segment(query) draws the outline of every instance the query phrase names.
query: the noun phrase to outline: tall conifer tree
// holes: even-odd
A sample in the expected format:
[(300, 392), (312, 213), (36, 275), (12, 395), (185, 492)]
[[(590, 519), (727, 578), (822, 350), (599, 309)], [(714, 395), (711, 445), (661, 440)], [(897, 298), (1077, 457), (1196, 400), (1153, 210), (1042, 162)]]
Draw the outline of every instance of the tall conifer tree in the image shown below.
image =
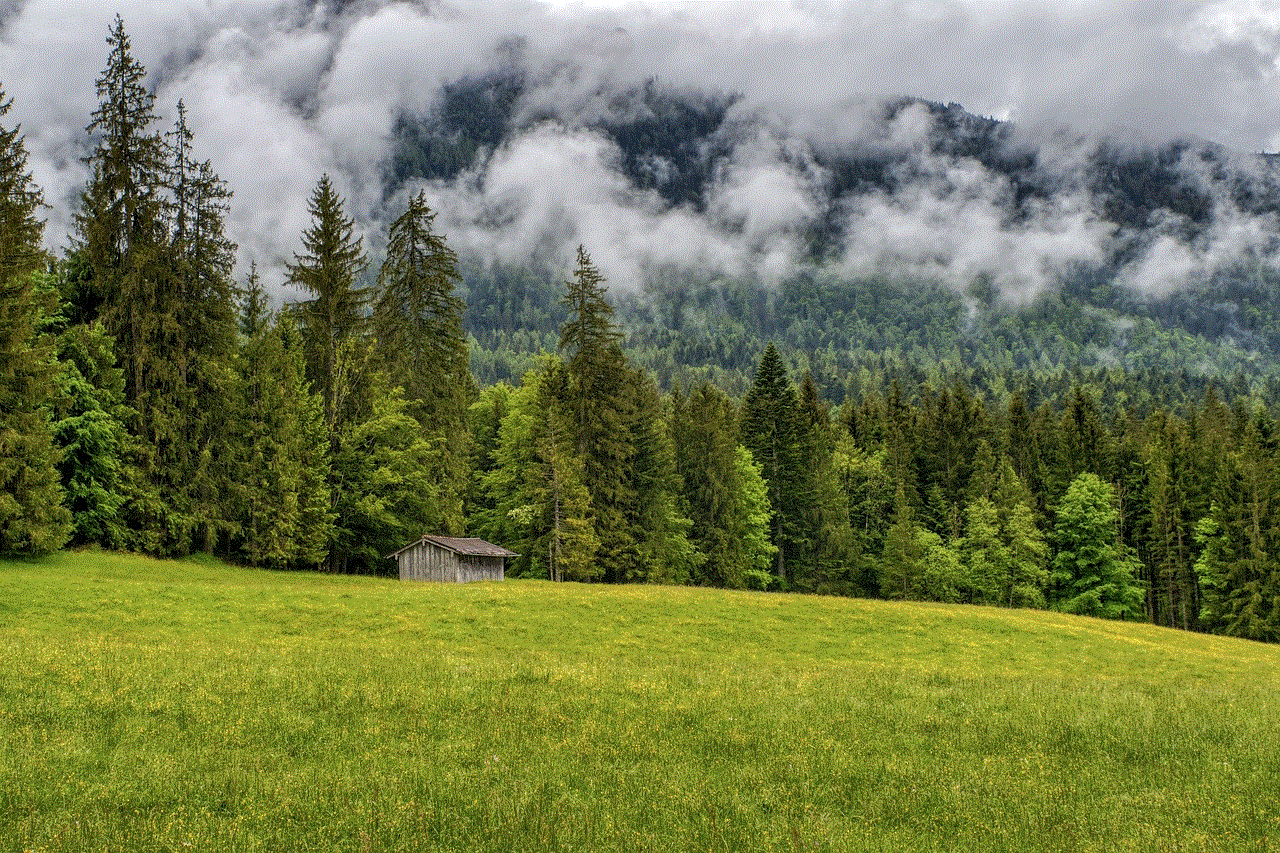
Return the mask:
[(78, 319), (91, 320), (97, 313), (115, 340), (129, 406), (135, 468), (141, 473), (124, 508), (137, 535), (134, 545), (150, 552), (183, 553), (197, 543), (210, 549), (227, 529), (223, 420), (234, 342), (234, 313), (231, 274), (234, 247), (222, 231), (230, 193), (207, 162), (197, 163), (191, 155), (192, 136), (181, 104), (175, 131), (167, 138), (155, 129), (154, 97), (145, 86), (145, 69), (134, 56), (122, 21), (117, 15), (107, 39), (110, 50), (107, 66), (97, 81), (98, 104), (87, 130), (96, 145), (87, 160), (91, 174), (75, 219), (77, 237), (71, 260), (81, 289)]
[(769, 489), (769, 500), (773, 515), (771, 524), (773, 544), (779, 549), (775, 561), (775, 572), (780, 580), (787, 581), (790, 562), (800, 554), (805, 545), (802, 520), (806, 477), (803, 467), (802, 426), (797, 395), (777, 350), (771, 343), (766, 349), (757, 368), (752, 386), (742, 405), (740, 428), (741, 440), (759, 466)]
[(419, 193), (390, 228), (387, 256), (381, 268), (372, 319), (381, 362), (394, 382), (404, 389), (409, 413), (417, 419), (434, 448), (429, 475), (440, 498), (432, 528), (457, 535), (463, 531), (462, 504), (466, 484), (468, 445), (467, 409), (473, 385), (469, 370), (467, 346), (461, 318), (464, 304), (452, 291), (459, 280), (455, 255), (433, 228), (434, 213), (428, 208), (424, 193)]
[(336, 192), (327, 173), (318, 182), (309, 203), (312, 222), (302, 235), (304, 255), (295, 254), (295, 263), (289, 266), (289, 282), (314, 298), (297, 305), (306, 347), (308, 377), (323, 400), (326, 423), (333, 429), (342, 418), (343, 401), (351, 389), (351, 376), (342, 372), (341, 355), (344, 345), (360, 335), (365, 322), (364, 311), (370, 297), (369, 288), (358, 287), (358, 279), (365, 269), (366, 257), (359, 237), (354, 234), (354, 221), (345, 215), (343, 199)]
[(613, 311), (605, 297), (604, 278), (592, 262), (584, 247), (579, 246), (575, 271), (566, 285), (565, 301), (571, 314), (560, 330), (559, 348), (565, 354), (566, 376), (563, 404), (571, 419), (577, 454), (583, 461), (584, 479), (591, 496), (595, 527), (600, 546), (597, 553), (607, 581), (624, 581), (639, 561), (634, 517), (627, 514), (637, 498), (632, 457), (635, 449), (631, 416), (635, 407), (635, 387), (620, 347), (621, 335), (612, 321)]
[[(67, 540), (70, 518), (63, 506), (49, 413), (55, 368), (51, 342), (37, 331), (37, 325), (52, 308), (53, 292), (40, 281), (42, 222), (35, 216), (42, 199), (26, 167), (27, 155), (20, 129), (0, 127), (0, 554), (41, 554), (57, 549)], [(10, 110), (10, 103), (0, 89), (0, 119)]]

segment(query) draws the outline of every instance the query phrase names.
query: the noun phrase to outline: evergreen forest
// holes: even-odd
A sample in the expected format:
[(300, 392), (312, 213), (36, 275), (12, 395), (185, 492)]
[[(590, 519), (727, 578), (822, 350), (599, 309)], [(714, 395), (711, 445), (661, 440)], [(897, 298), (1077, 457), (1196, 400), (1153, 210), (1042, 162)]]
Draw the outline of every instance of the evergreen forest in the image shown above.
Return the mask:
[[(21, 127), (5, 123), (10, 104), (0, 90), (0, 555), (35, 555), (88, 546), (172, 557), (203, 551), (248, 566), (382, 574), (394, 569), (386, 555), (425, 532), (482, 537), (519, 553), (509, 573), (558, 581), (681, 584), (1049, 609), (1280, 642), (1280, 275), (1267, 266), (1231, 271), (1164, 300), (1141, 299), (1106, 277), (1081, 274), (1026, 306), (1007, 306), (981, 277), (964, 293), (926, 282), (838, 275), (819, 266), (771, 286), (671, 271), (615, 298), (586, 245), (570, 269), (501, 266), (454, 254), (424, 194), (407, 193), (374, 257), (329, 176), (318, 176), (287, 281), (303, 298), (274, 309), (254, 267), (239, 271), (225, 221), (233, 201), (180, 104), (166, 128), (121, 18), (115, 18), (88, 128), (86, 174), (69, 247), (57, 258), (43, 249), (42, 192), (31, 180)], [(455, 173), (486, 141), (513, 95), (494, 80), (453, 90), (434, 123), (405, 119), (388, 186)], [(664, 148), (683, 179), (656, 183), (675, 203), (699, 205), (700, 174), (683, 140), (722, 120), (731, 99), (680, 105), (644, 90), (656, 118), (613, 130)], [(879, 177), (832, 161), (849, 186)], [(972, 137), (999, 135), (1000, 127), (956, 119)], [(443, 133), (438, 121), (475, 123)], [(827, 235), (808, 234), (817, 257)]]

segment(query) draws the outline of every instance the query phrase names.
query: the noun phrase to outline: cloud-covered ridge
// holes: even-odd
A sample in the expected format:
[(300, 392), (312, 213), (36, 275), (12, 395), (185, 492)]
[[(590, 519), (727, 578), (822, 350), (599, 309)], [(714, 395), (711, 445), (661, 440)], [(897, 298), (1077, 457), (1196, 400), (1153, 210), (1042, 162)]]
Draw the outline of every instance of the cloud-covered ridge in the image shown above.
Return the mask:
[[(1164, 294), (1245, 260), (1272, 262), (1276, 211), (1238, 189), (1242, 180), (1275, 187), (1269, 161), (1248, 155), (1204, 159), (1193, 145), (1168, 170), (1200, 206), (1135, 208), (1097, 176), (1132, 152), (1166, 150), (1170, 138), (1207, 138), (1244, 152), (1280, 148), (1280, 18), (1260, 4), (1142, 0), (1122, 7), (1089, 3), (1047, 9), (1029, 2), (846, 2), (753, 4), (317, 2), (289, 0), (127, 0), (118, 6), (165, 111), (185, 100), (201, 157), (207, 155), (235, 192), (230, 233), (277, 288), (306, 221), (306, 200), (320, 173), (329, 172), (374, 245), (400, 198), (387, 192), (406, 116), (430, 126), (447, 86), (495, 74), (518, 82), (501, 135), (474, 146), (447, 174), (405, 175), (395, 189), (426, 188), (452, 244), (485, 260), (566, 264), (578, 242), (587, 243), (615, 287), (638, 287), (651, 269), (674, 266), (773, 283), (815, 262), (849, 273), (936, 277), (962, 290), (976, 277), (990, 279), (1010, 301), (1024, 302), (1080, 268), (1119, 264), (1121, 282), (1144, 293)], [(55, 249), (65, 244), (69, 215), (83, 181), (84, 126), (96, 102), (92, 82), (105, 62), (108, 19), (97, 3), (31, 0), (0, 6), (0, 78), (25, 129), (33, 170), (50, 203), (48, 238)], [(640, 158), (618, 128), (638, 129), (655, 101), (635, 96), (648, 82), (671, 101), (711, 99), (715, 120), (689, 134), (698, 150), (668, 151), (656, 143)], [(901, 100), (902, 96), (963, 102), (971, 115)], [(977, 146), (965, 133), (997, 135)]]

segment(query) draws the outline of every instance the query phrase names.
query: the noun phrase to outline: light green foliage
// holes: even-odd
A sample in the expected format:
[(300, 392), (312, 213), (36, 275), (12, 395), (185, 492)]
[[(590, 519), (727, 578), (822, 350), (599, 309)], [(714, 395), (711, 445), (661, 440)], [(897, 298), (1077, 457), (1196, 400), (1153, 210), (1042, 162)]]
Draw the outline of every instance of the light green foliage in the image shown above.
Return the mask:
[(554, 580), (596, 580), (603, 572), (596, 557), (599, 546), (582, 459), (576, 453), (571, 417), (561, 403), (565, 378), (563, 364), (548, 358), (540, 370), (528, 373), (522, 386), (507, 398), (508, 409), (500, 424), (494, 456), (495, 466), (485, 478), (484, 488), (494, 509), (484, 515), (483, 538), (510, 544), (522, 555), (514, 567), (517, 573)]
[(123, 373), (116, 367), (113, 341), (99, 321), (67, 327), (58, 338), (61, 394), (55, 406), (54, 439), (60, 449), (59, 469), (65, 494), (65, 504), (72, 514), (72, 544), (79, 545), (93, 544), (117, 548), (125, 546), (129, 539), (120, 515), (130, 484), (139, 478), (129, 467), (126, 454), (133, 442), (125, 426), (130, 413), (124, 403)]
[(33, 563), (0, 562), (0, 697), (0, 837), (8, 849), (93, 853), (174, 850), (408, 851), (799, 850), (839, 853), (951, 850), (1033, 853), (1266, 850), (1276, 833), (1274, 720), (1280, 717), (1280, 647), (1150, 626), (1040, 612), (637, 585), (614, 586), (515, 581), (460, 586), (227, 569), (208, 561), (163, 562), (82, 552)]
[(771, 510), (769, 505), (768, 488), (758, 467), (745, 447), (738, 445), (735, 449), (734, 479), (737, 485), (737, 495), (741, 502), (742, 515), (732, 529), (740, 541), (742, 563), (748, 571), (767, 571), (774, 561), (777, 550), (770, 537)]
[(848, 501), (853, 548), (848, 570), (848, 591), (854, 594), (875, 595), (880, 591), (880, 558), (883, 548), (883, 539), (894, 506), (895, 486), (884, 466), (884, 451), (868, 451), (857, 446), (852, 437), (845, 433), (839, 439), (833, 453), (833, 467)]
[(964, 597), (962, 590), (967, 581), (965, 567), (962, 563), (960, 555), (952, 545), (947, 543), (937, 534), (925, 529), (916, 529), (917, 541), (916, 550), (920, 555), (920, 563), (918, 571), (919, 581), (916, 591), (920, 599), (951, 603), (962, 601)]
[(923, 530), (917, 523), (914, 510), (906, 497), (906, 489), (899, 483), (893, 505), (892, 521), (885, 533), (880, 578), (880, 595), (890, 599), (918, 599), (922, 593), (922, 565), (931, 542), (927, 537), (921, 537)]
[(970, 592), (965, 599), (972, 603), (1022, 607), (1045, 607), (1044, 590), (1049, 578), (1045, 562), (1048, 549), (1036, 525), (1029, 494), (1007, 458), (1002, 462), (997, 478), (993, 478), (989, 497), (981, 494), (966, 506), (965, 534), (961, 549), (966, 566), (966, 584)]
[(1051, 576), (1054, 592), (1054, 606), (1066, 612), (1116, 619), (1141, 617), (1144, 591), (1136, 576), (1137, 562), (1118, 539), (1117, 513), (1112, 488), (1094, 474), (1087, 472), (1074, 478), (1059, 504), (1053, 541), (1054, 551)]

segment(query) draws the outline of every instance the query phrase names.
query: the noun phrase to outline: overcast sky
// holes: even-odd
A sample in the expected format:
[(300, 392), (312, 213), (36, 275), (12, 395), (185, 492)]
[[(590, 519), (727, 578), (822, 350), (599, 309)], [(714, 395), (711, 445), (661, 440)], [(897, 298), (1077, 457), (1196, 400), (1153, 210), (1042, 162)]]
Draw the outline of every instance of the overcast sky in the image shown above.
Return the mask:
[[(104, 65), (111, 11), (118, 8), (167, 116), (183, 97), (202, 153), (236, 193), (231, 229), (242, 250), (277, 278), (306, 222), (306, 199), (321, 172), (330, 172), (371, 234), (380, 217), (377, 178), (395, 113), (429, 109), (441, 83), (492, 67), (516, 43), (521, 63), (538, 72), (559, 68), (534, 95), (566, 112), (588, 112), (597, 89), (653, 77), (670, 86), (743, 93), (750, 109), (773, 110), (791, 131), (834, 142), (858, 138), (866, 104), (884, 96), (915, 95), (1016, 122), (1033, 135), (1062, 126), (1156, 141), (1189, 134), (1245, 151), (1280, 150), (1280, 2), (1160, 0), (1046, 3), (1041, 0), (860, 0), (856, 2), (379, 2), (315, 3), (292, 0), (121, 0), (112, 7), (93, 0), (0, 0), (0, 80), (26, 133), (36, 178), (51, 204), (48, 243), (65, 246), (67, 209), (83, 181), (83, 129), (96, 102), (93, 81)], [(483, 247), (474, 212), (504, 199), (479, 197), (496, 183), (524, 205), (525, 242), (500, 242), (521, 250), (567, 210), (582, 222), (562, 242), (589, 237), (619, 245), (612, 260), (629, 276), (649, 261), (670, 261), (651, 245), (653, 233), (666, 234), (668, 252), (687, 251), (729, 273), (757, 263), (785, 271), (793, 253), (785, 221), (812, 216), (812, 188), (785, 166), (774, 139), (743, 146), (714, 194), (715, 210), (747, 227), (731, 234), (688, 211), (665, 211), (619, 184), (599, 136), (538, 130), (483, 166), (493, 181), (430, 189), (464, 246)], [(1067, 258), (1088, 259), (1108, 236), (1080, 205), (1067, 201), (1049, 213), (1037, 246), (1068, 245)], [(911, 218), (916, 210), (870, 198), (855, 215)], [(955, 249), (981, 259), (985, 251), (1009, 252), (999, 242)], [(893, 230), (872, 236), (876, 252), (892, 251)], [(976, 194), (994, 212), (998, 186)], [(920, 223), (898, 223), (905, 235)]]

